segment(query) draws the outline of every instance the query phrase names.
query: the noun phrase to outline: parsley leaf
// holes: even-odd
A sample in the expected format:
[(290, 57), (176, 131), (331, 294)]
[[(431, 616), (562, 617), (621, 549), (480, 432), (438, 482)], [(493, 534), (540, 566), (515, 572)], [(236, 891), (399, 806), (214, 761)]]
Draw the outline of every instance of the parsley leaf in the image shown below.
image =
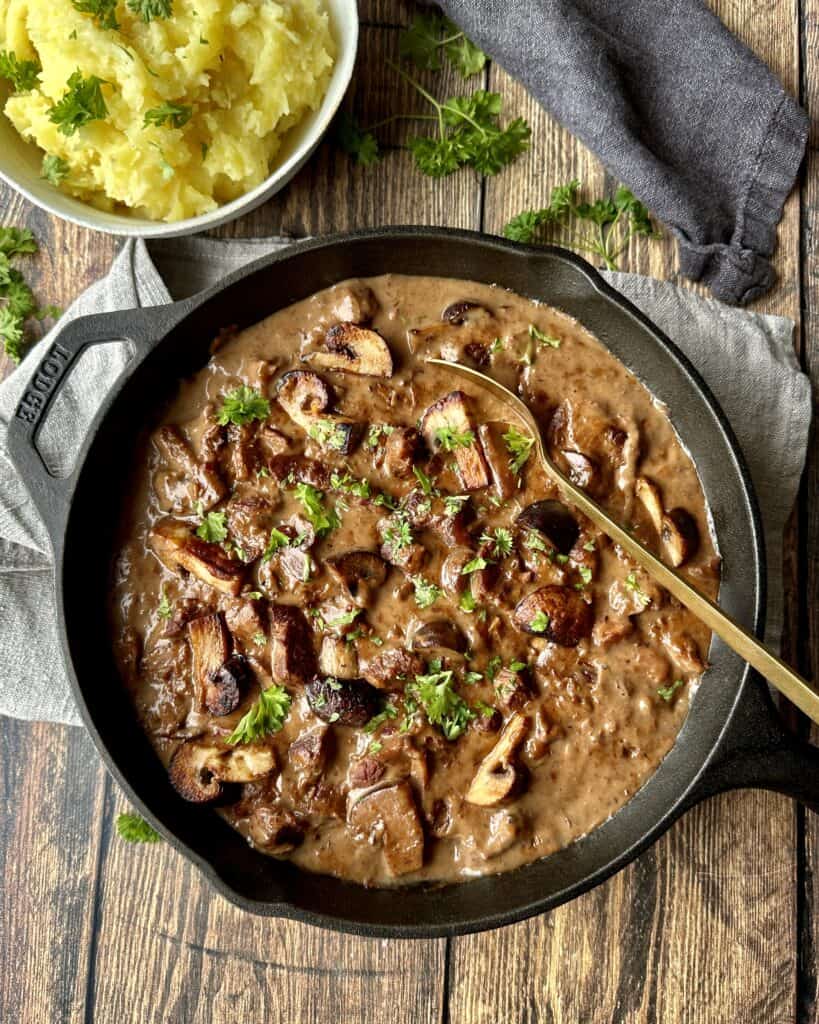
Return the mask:
[(270, 415), (270, 403), (261, 393), (245, 385), (241, 385), (226, 395), (217, 417), (217, 424), (224, 425), (231, 423), (238, 425), (243, 425), (255, 420), (264, 420)]
[(645, 608), (650, 602), (650, 597), (644, 593), (638, 581), (635, 572), (629, 573), (624, 582), (625, 588), (633, 592), (635, 596), (642, 604)]
[(441, 70), (441, 53), (443, 52), (450, 63), (465, 78), (480, 72), (486, 64), (486, 55), (466, 37), (456, 25), (436, 12), (418, 13), (409, 28), (402, 31), (399, 37), (399, 53), (401, 57), (412, 61), (420, 70)]
[(452, 670), (433, 672), (415, 677), (415, 682), (407, 687), (407, 691), (415, 697), (425, 712), (430, 723), (439, 726), (444, 736), (451, 741), (459, 738), (467, 728), (470, 721), (475, 717), (475, 713), (454, 689)]
[(313, 526), (318, 536), (322, 536), (340, 526), (340, 518), (335, 510), (329, 510), (324, 506), (323, 493), (311, 485), (304, 483), (299, 483), (294, 489), (294, 495), (302, 503), (307, 518)]
[(161, 598), (157, 609), (157, 613), (162, 620), (170, 620), (172, 613), (172, 606), (163, 587), (161, 594)]
[(267, 564), (278, 550), (291, 544), (291, 538), (276, 527), (272, 527), (267, 544), (261, 558), (262, 563)]
[(317, 441), (321, 447), (339, 451), (345, 447), (347, 440), (343, 427), (329, 419), (320, 419), (309, 426), (307, 433), (312, 439)]
[(116, 821), (116, 829), (119, 836), (129, 843), (153, 843), (161, 841), (159, 833), (142, 817), (133, 813), (120, 813)]
[(491, 545), (493, 549), (492, 553), (494, 558), (499, 559), (507, 556), (511, 553), (513, 545), (513, 538), (510, 530), (500, 527), (496, 527), (492, 534), (485, 532), (479, 538), (481, 543)]
[(413, 466), (413, 472), (420, 485), (423, 494), (428, 496), (433, 494), (434, 490), (431, 480), (421, 467), (417, 466)]
[(39, 249), (33, 234), (28, 228), (0, 227), (0, 253), (9, 258), (19, 255), (36, 253)]
[(196, 536), (209, 543), (221, 543), (226, 539), (228, 532), (226, 524), (226, 514), (223, 510), (218, 512), (210, 511), (204, 514), (200, 503), (197, 510), (202, 520), (196, 531)]
[(116, 17), (117, 0), (72, 0), (72, 5), (78, 12), (92, 15), (99, 28), (116, 31), (119, 27)]
[(530, 623), (529, 627), (533, 633), (541, 634), (546, 632), (550, 624), (550, 616), (541, 610), (535, 614)]
[[(604, 198), (589, 202), (580, 200), (580, 181), (572, 180), (568, 184), (553, 188), (549, 205), (538, 210), (523, 211), (511, 220), (504, 229), (505, 236), (515, 241), (530, 244), (541, 240), (545, 228), (552, 227), (556, 229), (553, 239), (581, 251), (598, 256), (610, 270), (618, 269), (617, 261), (635, 236), (658, 237), (647, 209), (629, 190), (622, 186), (618, 188), (613, 198)], [(588, 230), (583, 230), (583, 224), (588, 225)]]
[(158, 18), (169, 18), (172, 13), (172, 0), (127, 0), (128, 9), (146, 23)]
[(355, 496), (364, 499), (371, 497), (371, 487), (369, 481), (363, 478), (359, 479), (346, 472), (342, 475), (334, 471), (331, 475), (330, 483), (332, 488)]
[(684, 685), (684, 681), (681, 679), (677, 679), (668, 687), (662, 687), (657, 690), (658, 695), (666, 702), (670, 702), (678, 689)]
[(451, 452), (461, 448), (470, 447), (475, 441), (475, 434), (470, 430), (462, 431), (458, 431), (453, 428), (448, 426), (437, 428), (435, 436), (442, 450), (446, 452)]
[(528, 329), (529, 337), (545, 345), (555, 348), (559, 348), (561, 344), (560, 339), (546, 334), (538, 329), (535, 324), (530, 324)]
[(535, 442), (533, 438), (523, 434), (514, 427), (510, 427), (508, 431), (501, 436), (512, 458), (509, 463), (512, 474), (519, 475), (523, 467), (528, 460)]
[(42, 69), (38, 61), (28, 60), (20, 60), (13, 51), (0, 50), (0, 77), (7, 79), (12, 83), (15, 92), (25, 92), (34, 89), (37, 85), (37, 79)]
[(423, 609), (429, 607), (436, 602), (441, 595), (441, 589), (435, 584), (421, 576), (412, 577), (415, 592), (414, 594), (416, 603), (418, 607)]
[(228, 737), (227, 742), (232, 745), (249, 743), (281, 730), (291, 707), (291, 697), (283, 687), (274, 683), (270, 688), (262, 690), (258, 699), (251, 708), (241, 719), (232, 734)]
[(354, 158), (357, 163), (363, 166), (369, 166), (378, 162), (381, 156), (378, 141), (371, 131), (363, 130), (352, 115), (342, 111), (336, 120), (335, 133), (336, 140), (342, 150)]
[(5, 306), (0, 309), (0, 338), (3, 342), (5, 353), (15, 362), (19, 363), (22, 357), (24, 343), (23, 320), (12, 312), (9, 306)]
[(181, 128), (189, 121), (192, 115), (192, 106), (172, 104), (166, 102), (155, 108), (147, 110), (144, 115), (143, 127), (153, 126), (169, 126), (175, 128)]
[(78, 68), (68, 79), (66, 92), (62, 98), (48, 110), (49, 120), (58, 126), (58, 131), (67, 136), (71, 136), (80, 128), (92, 121), (103, 119), (107, 116), (108, 110), (101, 89), (104, 81), (93, 74), (86, 79)]
[(67, 177), (70, 172), (70, 167), (67, 161), (61, 157), (56, 155), (46, 154), (43, 159), (41, 169), (41, 176), (51, 184), (57, 186)]

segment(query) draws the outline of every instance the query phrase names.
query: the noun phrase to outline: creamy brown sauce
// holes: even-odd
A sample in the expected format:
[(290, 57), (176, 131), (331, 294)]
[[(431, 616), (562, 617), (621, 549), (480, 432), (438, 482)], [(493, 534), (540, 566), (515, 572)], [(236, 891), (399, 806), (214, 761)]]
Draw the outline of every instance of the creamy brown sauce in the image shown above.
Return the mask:
[[(559, 496), (532, 457), (510, 483), (504, 410), (476, 388), (422, 364), (426, 354), (477, 365), (518, 391), (542, 421), (555, 458), (641, 539), (671, 560), (675, 521), (683, 532), (683, 573), (710, 596), (717, 592), (719, 568), (699, 480), (667, 417), (645, 388), (580, 325), (559, 312), (491, 286), (454, 280), (388, 275), (323, 291), (218, 344), (208, 366), (184, 382), (157, 422), (179, 429), (154, 436), (137, 454), (114, 575), (112, 605), (118, 662), (145, 730), (182, 791), (204, 801), (218, 791), (217, 810), (263, 852), (288, 857), (301, 867), (375, 885), (458, 880), (511, 868), (559, 849), (603, 822), (640, 789), (672, 746), (707, 658), (709, 632), (577, 514), (567, 522), (523, 527), (517, 518), (531, 503)], [(391, 377), (339, 372), (302, 358), (325, 349), (334, 324), (361, 322), (385, 339), (395, 366)], [(426, 451), (411, 432), (428, 408), (454, 390), (464, 391), (474, 441), (452, 451)], [(317, 431), (294, 421), (277, 399), (280, 380), (289, 370), (310, 370), (332, 388), (333, 398)], [(250, 744), (226, 742), (261, 692), (283, 684), (292, 703), (281, 730)], [(270, 414), (242, 428), (217, 424), (224, 395), (245, 384), (270, 401)], [(294, 484), (311, 472), (341, 523), (314, 541)], [(327, 560), (360, 549), (415, 566), (384, 565), (384, 581), (341, 580)], [(437, 673), (460, 715), (446, 720), (453, 739), (429, 721), (414, 678)], [(359, 684), (358, 721), (382, 712), (369, 726), (326, 720), (349, 689), (342, 676), (371, 679)], [(202, 670), (203, 622), (214, 627), (230, 670), (208, 674)], [(226, 538), (191, 547), (187, 540), (202, 524), (201, 513), (225, 513)], [(655, 482), (665, 519), (659, 531), (635, 490), (639, 478)], [(458, 456), (469, 457), (476, 445), (488, 485), (467, 491)], [(390, 650), (413, 651), (415, 673), (382, 672), (377, 660)], [(503, 734), (511, 749), (479, 786), (472, 780)], [(281, 605), (303, 609), (310, 651), (305, 654)], [(334, 654), (335, 689), (299, 676), (321, 654), (320, 681)], [(290, 541), (265, 561), (262, 554), (274, 527)], [(527, 608), (519, 602), (545, 587), (552, 603)], [(349, 492), (343, 473), (369, 484), (369, 498)], [(442, 311), (464, 299), (474, 306), (442, 323)], [(194, 559), (217, 559), (215, 587)], [(437, 492), (425, 496), (413, 463)], [(428, 607), (418, 607), (418, 580), (422, 597), (442, 591)], [(202, 753), (180, 769), (182, 749)], [(463, 573), (480, 556), (487, 569)], [(399, 513), (374, 501), (383, 492)], [(459, 516), (453, 503), (445, 498), (465, 495)], [(446, 433), (429, 434), (434, 449)]]

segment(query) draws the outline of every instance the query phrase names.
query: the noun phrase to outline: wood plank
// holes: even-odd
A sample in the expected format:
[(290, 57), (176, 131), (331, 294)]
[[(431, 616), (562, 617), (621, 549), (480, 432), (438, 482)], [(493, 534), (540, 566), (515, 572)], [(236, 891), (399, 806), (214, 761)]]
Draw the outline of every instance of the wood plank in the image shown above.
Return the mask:
[(80, 729), (41, 723), (32, 724), (4, 719), (0, 721), (0, 800), (5, 812), (0, 818), (0, 1020), (17, 1024), (40, 1024), (54, 1022), (77, 1024), (85, 1019), (86, 980), (93, 948), (93, 912), (104, 783), (104, 773), (87, 735)]

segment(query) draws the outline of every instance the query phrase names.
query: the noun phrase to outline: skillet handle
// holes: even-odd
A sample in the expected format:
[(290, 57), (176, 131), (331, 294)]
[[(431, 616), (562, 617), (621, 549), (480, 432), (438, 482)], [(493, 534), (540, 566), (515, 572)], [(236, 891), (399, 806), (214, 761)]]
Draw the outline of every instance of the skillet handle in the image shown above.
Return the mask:
[(745, 687), (739, 704), (713, 761), (709, 763), (686, 800), (686, 809), (717, 793), (743, 788), (761, 788), (784, 794), (797, 800), (819, 814), (819, 748), (800, 739), (783, 725), (765, 683), (757, 674), (752, 672)]
[[(59, 477), (52, 473), (43, 458), (37, 444), (38, 436), (56, 397), (61, 391), (82, 353), (91, 346), (116, 341), (132, 342), (139, 360), (148, 353), (166, 332), (165, 317), (150, 316), (150, 310), (136, 309), (81, 317), (67, 323), (51, 344), (28, 382), (8, 426), (7, 443), (9, 457), (25, 484), (54, 544), (59, 543), (65, 525), (68, 507), (78, 474), (78, 462), (67, 476)], [(130, 372), (134, 358), (125, 372)]]

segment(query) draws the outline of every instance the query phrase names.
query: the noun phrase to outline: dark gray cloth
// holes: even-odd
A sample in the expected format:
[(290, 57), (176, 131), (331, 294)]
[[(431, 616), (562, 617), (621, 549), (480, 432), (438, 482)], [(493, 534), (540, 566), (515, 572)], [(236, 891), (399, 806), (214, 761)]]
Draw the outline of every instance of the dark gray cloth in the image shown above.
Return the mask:
[[(599, 157), (611, 173), (630, 188), (678, 238), (682, 272), (691, 279), (705, 281), (719, 299), (743, 304), (765, 292), (775, 280), (770, 259), (784, 202), (794, 183), (807, 140), (808, 118), (765, 65), (727, 30), (700, 0), (440, 0), (444, 11), (480, 46), (529, 89), (533, 96)], [(544, 206), (552, 180), (544, 169)]]

